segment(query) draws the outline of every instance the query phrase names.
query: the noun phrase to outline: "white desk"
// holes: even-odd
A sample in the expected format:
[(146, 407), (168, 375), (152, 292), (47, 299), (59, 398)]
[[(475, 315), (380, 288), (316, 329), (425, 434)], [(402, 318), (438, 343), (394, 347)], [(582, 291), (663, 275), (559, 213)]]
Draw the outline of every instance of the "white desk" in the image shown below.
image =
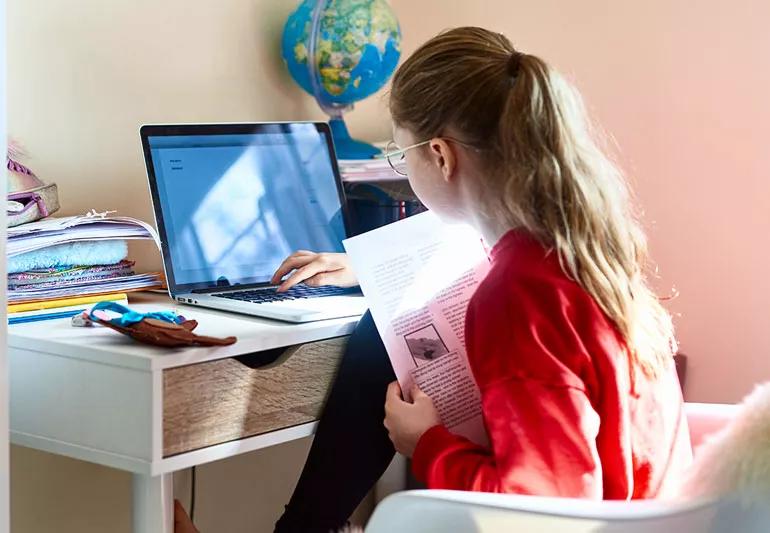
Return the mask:
[(163, 433), (164, 413), (164, 372), (182, 367), (272, 349), (349, 335), (357, 321), (356, 317), (301, 324), (291, 324), (179, 305), (160, 295), (143, 294), (132, 298), (131, 306), (142, 311), (174, 309), (185, 316), (199, 321), (198, 333), (215, 336), (237, 335), (239, 341), (229, 347), (165, 349), (140, 344), (107, 328), (74, 328), (67, 319), (11, 325), (8, 330), (10, 385), (10, 437), (12, 443), (128, 471), (134, 473), (134, 533), (171, 533), (173, 529), (173, 502), (172, 473), (178, 470), (311, 435), (316, 427), (313, 421), (164, 457)]

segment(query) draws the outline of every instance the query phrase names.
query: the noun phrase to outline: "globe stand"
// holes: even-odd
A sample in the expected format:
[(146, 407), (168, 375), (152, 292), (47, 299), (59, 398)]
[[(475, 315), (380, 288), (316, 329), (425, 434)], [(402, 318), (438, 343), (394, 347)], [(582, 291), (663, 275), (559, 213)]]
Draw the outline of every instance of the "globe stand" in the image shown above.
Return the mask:
[(347, 126), (341, 116), (330, 118), (329, 122), (334, 142), (336, 154), (339, 159), (370, 159), (377, 155), (382, 151), (371, 144), (361, 141), (353, 139), (350, 135)]

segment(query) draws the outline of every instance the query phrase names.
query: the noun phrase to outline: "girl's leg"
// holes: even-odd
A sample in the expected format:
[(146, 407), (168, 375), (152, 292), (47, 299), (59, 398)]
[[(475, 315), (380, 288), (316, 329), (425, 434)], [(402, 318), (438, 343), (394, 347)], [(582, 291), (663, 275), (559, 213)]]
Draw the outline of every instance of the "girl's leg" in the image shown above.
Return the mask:
[(383, 425), (385, 392), (389, 383), (395, 379), (389, 359), (372, 319), (368, 312), (362, 318), (350, 338), (336, 379), (322, 414), (309, 455), (292, 497), (283, 515), (276, 525), (275, 533), (327, 533), (341, 528), (358, 505), (384, 472), (394, 455), (394, 448)]

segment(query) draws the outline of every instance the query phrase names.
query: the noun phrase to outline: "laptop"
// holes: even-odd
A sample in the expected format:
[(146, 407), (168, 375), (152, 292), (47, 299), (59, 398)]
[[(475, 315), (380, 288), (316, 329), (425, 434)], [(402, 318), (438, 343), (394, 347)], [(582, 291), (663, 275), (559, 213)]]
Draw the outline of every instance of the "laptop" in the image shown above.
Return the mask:
[(344, 252), (342, 240), (349, 236), (349, 226), (342, 187), (328, 124), (311, 122), (288, 123), (169, 125), (144, 125), (140, 132), (169, 293), (174, 300), (186, 304), (292, 322), (303, 322), (360, 315), (367, 309), (361, 290), (332, 287), (313, 288), (301, 284), (284, 293), (277, 293), (270, 279), (284, 259), (297, 250), (321, 252)]

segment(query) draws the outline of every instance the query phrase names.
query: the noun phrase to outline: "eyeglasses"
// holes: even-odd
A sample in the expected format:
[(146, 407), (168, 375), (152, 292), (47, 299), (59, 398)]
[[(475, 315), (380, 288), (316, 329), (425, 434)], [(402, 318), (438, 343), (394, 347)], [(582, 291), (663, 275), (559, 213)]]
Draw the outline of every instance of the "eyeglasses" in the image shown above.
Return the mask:
[[(377, 157), (386, 159), (394, 172), (400, 176), (407, 177), (405, 156), (406, 151), (429, 144), (434, 138), (402, 148), (399, 148), (395, 141), (390, 141), (386, 146), (385, 153)], [(477, 150), (476, 148), (468, 143), (449, 137), (438, 137), (444, 140), (454, 142), (463, 146)]]
[(388, 162), (394, 172), (399, 175), (407, 177), (405, 155), (408, 150), (429, 144), (432, 140), (427, 140), (422, 142), (411, 145), (404, 148), (399, 148), (395, 141), (390, 141), (386, 146), (386, 152), (380, 157), (384, 157)]

